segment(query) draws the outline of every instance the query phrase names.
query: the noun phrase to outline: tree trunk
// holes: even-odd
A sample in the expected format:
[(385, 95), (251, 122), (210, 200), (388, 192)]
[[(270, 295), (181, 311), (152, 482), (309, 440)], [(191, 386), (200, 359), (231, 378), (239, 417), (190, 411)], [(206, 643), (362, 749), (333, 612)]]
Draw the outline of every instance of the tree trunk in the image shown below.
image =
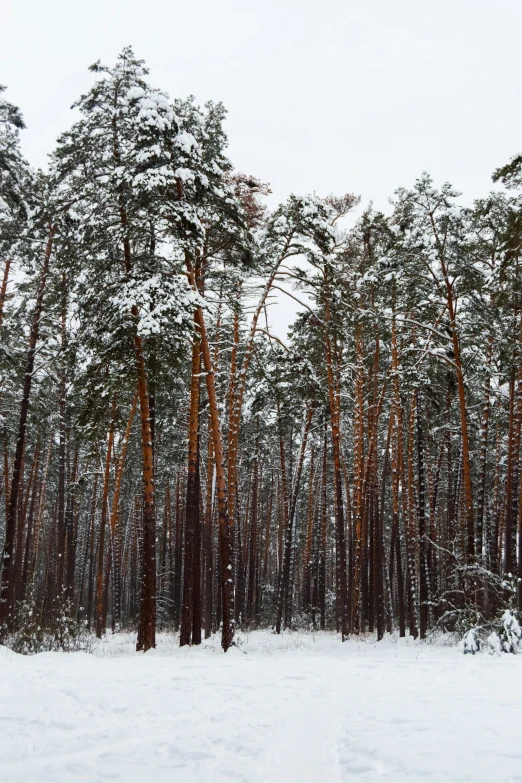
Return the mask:
[(321, 487), (321, 522), (319, 548), (318, 569), (318, 599), (320, 615), (320, 629), (325, 631), (326, 625), (326, 562), (327, 540), (327, 522), (328, 518), (327, 513), (327, 424), (325, 420), (324, 428), (323, 447), (322, 482)]
[[(216, 466), (216, 478), (218, 502), (222, 604), (222, 646), (225, 652), (233, 644), (234, 634), (233, 599), (234, 592), (231, 541), (231, 525), (229, 525), (226, 480), (219, 408), (215, 385), (215, 379), (205, 322), (202, 309), (198, 308), (195, 315), (195, 319), (200, 331), (201, 347), (206, 377), (207, 392), (209, 401)], [(185, 258), (189, 282), (194, 290), (197, 290), (194, 270), (190, 258), (187, 253)]]
[[(37, 442), (35, 448), (34, 456), (25, 493), (25, 498), (21, 508), (19, 510), (19, 514), (17, 530), (17, 536), (15, 552), (14, 587), (14, 597), (16, 602), (20, 601), (23, 596), (23, 581), (22, 574), (25, 548), (24, 543), (27, 511), (31, 489), (36, 483), (36, 475), (38, 470), (39, 458), (39, 442)], [(34, 505), (35, 491), (33, 488), (32, 499), (32, 506)]]
[(99, 639), (105, 631), (103, 609), (103, 583), (105, 547), (105, 531), (108, 513), (108, 496), (109, 490), (110, 468), (112, 456), (114, 437), (114, 424), (116, 413), (116, 401), (114, 398), (112, 408), (111, 421), (109, 430), (105, 463), (100, 527), (98, 543), (98, 551), (96, 573), (96, 635)]
[(34, 458), (36, 464), (34, 468), (35, 474), (27, 526), (27, 533), (25, 545), (25, 553), (23, 561), (23, 565), (21, 585), (21, 599), (24, 600), (26, 596), (28, 581), (32, 572), (33, 541), (34, 539), (34, 520), (38, 494), (39, 451)]
[(284, 598), (288, 589), (290, 566), (291, 530), (290, 523), (288, 491), (285, 450), (280, 408), (278, 403), (277, 407), (278, 417), (279, 444), (280, 460), (282, 504), (283, 514), (283, 548), (279, 582), (277, 612), (276, 623), (276, 633), (280, 634), (282, 626)]
[(314, 491), (314, 454), (312, 449), (310, 465), (308, 495), (307, 518), (307, 530), (305, 546), (303, 556), (303, 608), (306, 613), (311, 612), (311, 606), (312, 592), (311, 588), (312, 582), (312, 549), (313, 527)]
[(490, 405), (491, 382), (490, 371), (492, 355), (493, 337), (491, 334), (488, 341), (488, 347), (485, 367), (484, 390), (484, 398), (481, 427), (480, 450), (480, 475), (478, 492), (477, 513), (477, 556), (481, 558), (483, 556), (484, 542), (484, 537), (483, 533), (484, 527), (485, 494), (486, 488), (487, 458), (488, 436)]
[[(334, 473), (334, 513), (336, 522), (337, 558), (337, 568), (340, 600), (339, 615), (341, 623), (341, 633), (343, 642), (349, 631), (349, 619), (350, 615), (346, 567), (346, 544), (342, 485), (341, 460), (341, 436), (340, 423), (341, 419), (340, 400), (340, 393), (336, 379), (338, 368), (333, 366), (334, 356), (334, 346), (330, 334), (326, 330), (325, 340), (329, 403)], [(329, 283), (327, 268), (324, 268), (324, 279), (326, 288), (325, 305), (325, 319), (328, 328), (331, 321)]]
[[(119, 512), (119, 503), (123, 473), (128, 445), (138, 401), (138, 391), (134, 397), (121, 446), (120, 454), (116, 461), (115, 470), (114, 489), (109, 526), (109, 545), (105, 565), (104, 584), (103, 617), (102, 626), (105, 630), (107, 625), (108, 605), (108, 597), (110, 585), (111, 569), (113, 570), (113, 612), (119, 620), (120, 615), (119, 576), (119, 560), (117, 548), (117, 527)], [(111, 567), (114, 560), (114, 568)]]
[(354, 473), (354, 509), (355, 523), (353, 596), (352, 597), (352, 629), (358, 635), (360, 628), (360, 604), (362, 573), (363, 539), (363, 493), (364, 469), (364, 349), (361, 330), (358, 325), (356, 332), (355, 404), (354, 419), (354, 442), (353, 451)]
[(416, 421), (417, 425), (417, 453), (418, 475), (418, 523), (419, 545), (420, 575), (420, 610), (419, 614), (420, 618), (419, 628), (421, 640), (426, 638), (428, 623), (428, 560), (425, 513), (425, 477), (424, 454), (424, 437), (422, 425), (422, 413), (418, 390), (415, 394)]
[[(307, 409), (295, 479), (285, 535), (285, 543), (283, 555), (282, 577), (281, 588), (279, 593), (276, 626), (276, 631), (280, 634), (281, 623), (284, 609), (284, 628), (291, 627), (292, 605), (292, 600), (290, 592), (290, 580), (293, 542), (294, 542), (294, 520), (308, 436), (313, 418), (313, 409), (310, 405)], [(280, 445), (283, 492), (285, 492), (286, 474), (284, 455), (284, 442), (280, 431)]]
[(247, 583), (246, 592), (245, 621), (248, 627), (254, 622), (256, 606), (256, 574), (257, 552), (257, 536), (258, 502), (259, 466), (259, 434), (256, 439), (252, 484), (252, 500), (250, 506), (250, 518), (248, 550)]
[(184, 568), (182, 610), (180, 637), (180, 646), (192, 644), (193, 626), (193, 603), (196, 573), (195, 562), (200, 552), (196, 550), (195, 541), (200, 524), (199, 505), (199, 451), (198, 447), (199, 435), (199, 416), (200, 372), (201, 354), (199, 342), (195, 336), (192, 348), (192, 360), (189, 421), (188, 465), (185, 522)]
[[(70, 608), (72, 611), (72, 603), (74, 599), (74, 593), (76, 562), (77, 530), (77, 519), (75, 525), (75, 517), (77, 517), (77, 504), (74, 493), (71, 489), (68, 495), (66, 509), (65, 523), (66, 551), (67, 559), (65, 577), (65, 595), (70, 603)], [(70, 488), (76, 484), (78, 471), (79, 450), (77, 446), (74, 456), (72, 470), (70, 474)]]
[[(154, 460), (147, 378), (142, 339), (136, 334), (134, 340), (137, 363), (142, 441), (143, 478), (143, 560), (141, 594), (137, 641), (136, 650), (145, 652), (155, 646), (156, 604), (156, 564), (154, 490)], [(137, 311), (132, 313), (137, 316)]]
[(43, 302), (52, 250), (55, 231), (55, 227), (51, 225), (49, 229), (49, 233), (32, 321), (27, 358), (18, 429), (16, 446), (9, 497), (9, 508), (6, 523), (6, 532), (0, 580), (0, 640), (5, 636), (6, 632), (12, 628), (14, 616), (12, 575), (14, 566), (14, 550), (17, 514), (17, 507), (21, 477), (21, 470), (25, 448), (27, 422), (30, 400), (35, 357), (43, 308)]

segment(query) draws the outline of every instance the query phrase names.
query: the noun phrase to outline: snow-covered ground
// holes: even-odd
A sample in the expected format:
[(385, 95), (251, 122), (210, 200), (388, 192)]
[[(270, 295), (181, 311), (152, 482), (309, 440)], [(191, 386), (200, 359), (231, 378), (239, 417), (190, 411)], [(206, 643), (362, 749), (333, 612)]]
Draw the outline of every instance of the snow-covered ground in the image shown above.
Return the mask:
[(378, 643), (352, 640), (341, 645), (339, 639), (329, 634), (294, 634), (277, 637), (264, 631), (242, 636), (241, 646), (222, 655), (216, 638), (198, 648), (179, 650), (173, 636), (160, 635), (158, 648), (144, 655), (133, 652), (133, 638), (128, 635), (109, 636), (93, 653), (44, 653), (27, 658), (0, 647), (0, 780), (12, 783), (73, 782), (99, 783), (226, 783), (291, 783), (351, 781), (522, 781), (522, 656), (464, 655), (454, 647), (392, 639)]

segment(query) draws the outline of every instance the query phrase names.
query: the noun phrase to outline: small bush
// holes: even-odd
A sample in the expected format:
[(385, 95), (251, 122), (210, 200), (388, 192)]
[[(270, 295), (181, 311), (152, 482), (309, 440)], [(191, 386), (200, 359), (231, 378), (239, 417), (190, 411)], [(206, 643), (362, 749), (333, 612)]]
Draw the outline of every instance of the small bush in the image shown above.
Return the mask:
[(31, 599), (20, 603), (18, 608), (15, 629), (7, 638), (6, 645), (15, 652), (26, 655), (30, 655), (47, 651), (91, 651), (96, 640), (93, 634), (75, 619), (72, 606), (69, 600), (62, 601), (57, 607), (53, 619), (44, 625), (41, 620), (39, 611)]
[(490, 623), (475, 626), (466, 631), (461, 642), (461, 647), (464, 653), (473, 655), (481, 649), (485, 649), (491, 654), (498, 654), (502, 652), (515, 654), (522, 651), (522, 630), (515, 613), (507, 608), (500, 617)]

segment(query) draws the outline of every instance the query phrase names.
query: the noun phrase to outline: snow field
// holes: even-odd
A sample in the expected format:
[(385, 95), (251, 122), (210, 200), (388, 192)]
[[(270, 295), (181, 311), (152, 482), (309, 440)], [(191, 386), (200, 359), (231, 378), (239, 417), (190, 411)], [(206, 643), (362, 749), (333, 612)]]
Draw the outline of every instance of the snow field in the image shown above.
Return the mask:
[(223, 655), (216, 637), (197, 648), (179, 650), (176, 637), (160, 634), (158, 648), (143, 655), (133, 652), (133, 635), (110, 636), (91, 653), (44, 653), (27, 658), (0, 647), (0, 779), (16, 783), (109, 783), (226, 783), (305, 783), (347, 781), (522, 781), (521, 656), (463, 655), (457, 648), (389, 638), (380, 643), (351, 640), (342, 645), (333, 634), (287, 634), (277, 637), (265, 631), (241, 636), (241, 646)]

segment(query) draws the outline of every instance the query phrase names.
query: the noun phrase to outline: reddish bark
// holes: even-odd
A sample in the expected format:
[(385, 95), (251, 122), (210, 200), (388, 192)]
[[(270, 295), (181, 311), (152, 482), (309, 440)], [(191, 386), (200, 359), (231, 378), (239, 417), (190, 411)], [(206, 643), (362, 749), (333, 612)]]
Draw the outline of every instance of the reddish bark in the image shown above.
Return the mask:
[(9, 497), (9, 506), (6, 524), (6, 531), (0, 581), (0, 640), (12, 626), (14, 617), (13, 592), (14, 547), (17, 516), (17, 508), (21, 476), (21, 470), (25, 449), (27, 422), (30, 400), (36, 350), (40, 331), (40, 325), (47, 279), (55, 232), (55, 227), (50, 225), (49, 232), (32, 320), (22, 396), (16, 446)]
[[(196, 309), (195, 318), (200, 334), (202, 355), (206, 376), (206, 383), (209, 402), (216, 467), (216, 479), (218, 503), (218, 521), (219, 527), (222, 609), (222, 646), (225, 652), (233, 644), (234, 634), (233, 599), (234, 594), (231, 540), (231, 522), (229, 522), (226, 480), (220, 416), (215, 383), (215, 378), (203, 311), (200, 307)], [(188, 253), (185, 258), (189, 282), (196, 291), (196, 280), (191, 260)]]

